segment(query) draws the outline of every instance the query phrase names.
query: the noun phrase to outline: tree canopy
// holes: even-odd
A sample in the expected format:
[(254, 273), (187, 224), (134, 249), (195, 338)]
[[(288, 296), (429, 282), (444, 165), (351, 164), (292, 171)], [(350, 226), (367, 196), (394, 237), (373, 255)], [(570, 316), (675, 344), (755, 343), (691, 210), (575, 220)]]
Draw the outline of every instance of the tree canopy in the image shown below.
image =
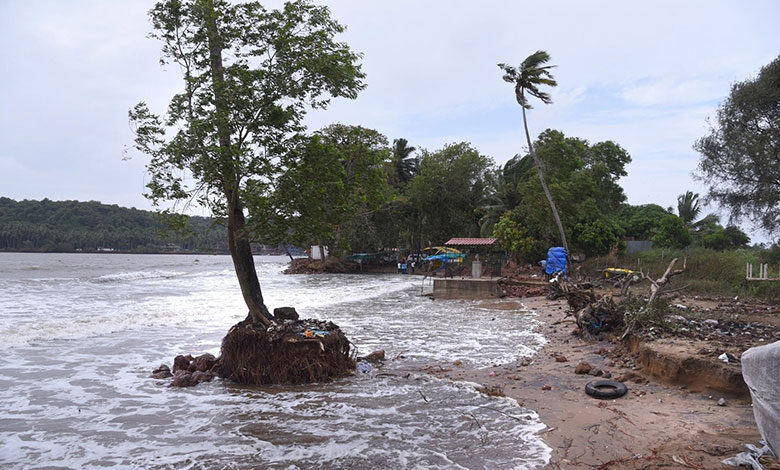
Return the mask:
[(152, 113), (142, 101), (128, 113), (136, 129), (135, 148), (152, 157), (147, 167), (151, 176), (147, 196), (155, 203), (166, 201), (185, 203), (195, 200), (226, 221), (228, 232), (228, 243), (243, 296), (253, 321), (268, 324), (271, 316), (264, 304), (251, 253), (245, 213), (246, 201), (265, 191), (270, 191), (283, 157), (298, 140), (295, 136), (302, 130), (302, 120), (308, 107), (325, 107), (331, 97), (354, 98), (363, 87), (358, 55), (334, 37), (345, 29), (330, 17), (329, 10), (302, 0), (285, 3), (282, 9), (268, 11), (258, 2), (233, 4), (223, 0), (165, 0), (156, 4), (150, 13), (153, 29), (152, 36), (163, 42), (161, 62), (177, 64), (183, 74), (183, 90), (172, 98), (164, 118)]
[(729, 211), (731, 221), (736, 222), (747, 218), (770, 235), (780, 235), (780, 55), (775, 60), (762, 68), (757, 77), (733, 84), (728, 99), (718, 108), (716, 119), (707, 135), (697, 141), (693, 147), (701, 154), (697, 175), (708, 185), (708, 197)]

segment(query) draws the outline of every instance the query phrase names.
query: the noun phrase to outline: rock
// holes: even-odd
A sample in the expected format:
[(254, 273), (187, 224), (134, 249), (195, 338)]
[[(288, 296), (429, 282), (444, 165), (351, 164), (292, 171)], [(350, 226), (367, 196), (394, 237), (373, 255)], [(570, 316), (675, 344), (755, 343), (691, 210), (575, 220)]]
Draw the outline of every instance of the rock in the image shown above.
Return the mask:
[(599, 376), (603, 375), (603, 371), (601, 369), (594, 367), (588, 373), (589, 375), (598, 377)]
[(202, 372), (210, 371), (211, 369), (217, 361), (216, 357), (209, 353), (206, 353), (194, 359), (194, 360), (190, 366), (189, 370), (193, 372), (197, 371)]
[(380, 362), (385, 360), (385, 350), (381, 349), (373, 352), (364, 357), (363, 360), (372, 363)]
[(186, 387), (193, 386), (197, 384), (197, 382), (193, 380), (193, 374), (188, 371), (184, 370), (177, 370), (174, 374), (173, 379), (170, 386), (175, 387)]
[(556, 355), (555, 358), (556, 362), (568, 362), (568, 360), (565, 356), (561, 355)]
[(575, 368), (575, 374), (585, 374), (589, 373), (592, 368), (592, 366), (588, 363), (583, 361), (578, 364)]
[(295, 308), (291, 307), (280, 307), (274, 309), (273, 315), (275, 319), (282, 321), (287, 320), (291, 320), (295, 321), (299, 319), (299, 316)]
[(717, 403), (717, 405), (723, 407), (727, 404), (725, 399), (724, 398), (720, 398)]
[(210, 382), (214, 378), (214, 374), (210, 372), (201, 371), (197, 371), (191, 374), (191, 379), (194, 385), (204, 382)]
[(168, 365), (162, 364), (153, 370), (151, 377), (157, 379), (163, 379), (168, 378), (173, 376)]
[(459, 360), (455, 360), (453, 363), (454, 366), (460, 366), (462, 365), (462, 361), (458, 359)]
[(173, 374), (175, 375), (178, 371), (183, 370), (188, 371), (191, 363), (194, 359), (191, 355), (183, 356), (184, 355), (179, 355), (175, 357), (174, 361)]
[(551, 390), (551, 386), (548, 384), (541, 386), (541, 390)]

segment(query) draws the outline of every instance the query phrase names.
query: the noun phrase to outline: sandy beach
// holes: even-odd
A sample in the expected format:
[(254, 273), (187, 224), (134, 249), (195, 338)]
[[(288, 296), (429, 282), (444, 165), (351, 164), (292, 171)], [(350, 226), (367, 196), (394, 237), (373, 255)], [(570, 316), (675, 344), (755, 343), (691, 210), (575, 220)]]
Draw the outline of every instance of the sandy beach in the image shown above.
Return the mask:
[[(549, 341), (532, 359), (480, 370), (470, 370), (457, 366), (427, 369), (429, 373), (438, 377), (476, 382), (500, 391), (522, 405), (536, 411), (548, 428), (541, 433), (543, 439), (553, 450), (548, 469), (615, 469), (682, 468), (705, 469), (730, 468), (720, 462), (742, 451), (745, 443), (756, 443), (760, 438), (754, 419), (749, 398), (731, 395), (698, 387), (661, 383), (643, 372), (642, 368), (629, 356), (616, 351), (616, 344), (607, 341), (587, 342), (571, 334), (574, 326), (571, 316), (565, 319), (566, 305), (564, 301), (551, 301), (539, 296), (521, 301), (525, 306), (537, 312), (540, 323), (539, 330)], [(597, 378), (590, 375), (578, 375), (573, 372), (581, 360), (610, 373), (613, 378), (624, 379), (629, 391), (622, 397), (612, 400), (602, 400), (589, 397), (584, 390), (586, 383)], [(720, 398), (725, 398), (725, 406), (717, 406)]]

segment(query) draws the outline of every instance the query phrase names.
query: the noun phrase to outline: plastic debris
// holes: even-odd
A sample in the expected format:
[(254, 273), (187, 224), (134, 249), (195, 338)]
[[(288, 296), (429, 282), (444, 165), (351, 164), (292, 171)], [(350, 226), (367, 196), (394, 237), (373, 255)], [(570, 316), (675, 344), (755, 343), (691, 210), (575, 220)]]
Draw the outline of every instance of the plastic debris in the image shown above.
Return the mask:
[(729, 361), (728, 357), (726, 353), (724, 353), (720, 355), (719, 354), (718, 359), (726, 363), (730, 362)]
[(362, 373), (366, 374), (370, 372), (372, 369), (372, 367), (370, 363), (363, 361), (362, 361), (357, 364), (357, 370)]
[(765, 455), (775, 457), (774, 453), (764, 441), (759, 442), (764, 446), (760, 448), (752, 444), (745, 444), (745, 446), (748, 450), (740, 453), (733, 457), (723, 460), (722, 463), (728, 465), (736, 467), (744, 466), (748, 466), (755, 470), (764, 470), (765, 468), (758, 460)]

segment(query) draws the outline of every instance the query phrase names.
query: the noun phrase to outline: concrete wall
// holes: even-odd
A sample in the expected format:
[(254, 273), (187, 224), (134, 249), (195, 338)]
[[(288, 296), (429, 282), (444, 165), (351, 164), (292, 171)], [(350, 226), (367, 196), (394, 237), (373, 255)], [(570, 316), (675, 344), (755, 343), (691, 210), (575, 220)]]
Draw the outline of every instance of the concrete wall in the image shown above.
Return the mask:
[(444, 279), (434, 279), (433, 294), (433, 298), (444, 299), (476, 299), (493, 298), (498, 297), (498, 279), (479, 279), (457, 278), (446, 278)]

